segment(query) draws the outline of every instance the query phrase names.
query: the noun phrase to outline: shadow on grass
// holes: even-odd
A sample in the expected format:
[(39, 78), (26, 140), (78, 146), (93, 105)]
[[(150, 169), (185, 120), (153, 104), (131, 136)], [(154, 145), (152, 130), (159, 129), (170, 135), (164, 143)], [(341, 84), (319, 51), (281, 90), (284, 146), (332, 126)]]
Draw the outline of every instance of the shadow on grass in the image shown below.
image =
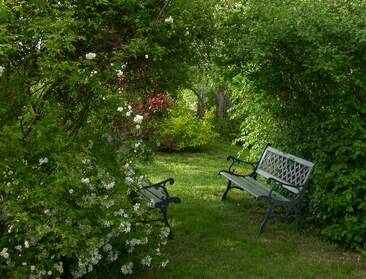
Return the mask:
[(227, 168), (226, 155), (235, 153), (234, 147), (226, 145), (221, 149), (216, 148), (207, 153), (199, 153), (157, 154), (155, 162), (142, 168), (155, 182), (170, 176), (176, 180), (175, 185), (169, 185), (169, 192), (174, 196), (179, 196), (182, 200), (181, 204), (169, 206), (169, 216), (173, 226), (174, 240), (169, 242), (165, 250), (169, 253), (170, 263), (166, 270), (150, 271), (139, 274), (136, 278), (281, 278), (366, 278), (365, 273), (366, 268), (364, 262), (357, 263), (357, 255), (347, 252), (346, 260), (342, 256), (345, 252), (340, 250), (336, 245), (323, 242), (309, 232), (302, 237), (297, 231), (294, 223), (289, 223), (274, 219), (269, 221), (263, 235), (258, 237), (259, 226), (266, 211), (266, 204), (259, 203), (243, 191), (231, 190), (225, 203), (220, 201), (221, 197), (226, 187), (226, 180), (217, 175), (218, 170)]

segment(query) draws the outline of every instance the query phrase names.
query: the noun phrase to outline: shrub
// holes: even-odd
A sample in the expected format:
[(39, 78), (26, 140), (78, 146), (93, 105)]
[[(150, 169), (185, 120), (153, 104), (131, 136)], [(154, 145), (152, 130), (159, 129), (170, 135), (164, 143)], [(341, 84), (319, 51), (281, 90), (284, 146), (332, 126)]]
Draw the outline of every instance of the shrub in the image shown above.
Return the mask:
[[(139, 105), (144, 106), (145, 93), (158, 84), (171, 88), (177, 86), (177, 80), (167, 76), (181, 72), (179, 83), (185, 78), (183, 68), (195, 55), (186, 55), (195, 35), (185, 36), (186, 25), (180, 8), (162, 0), (156, 1), (21, 1), (12, 0), (0, 3), (0, 157), (0, 274), (5, 278), (89, 277), (102, 278), (107, 270), (110, 277), (133, 273), (137, 269), (152, 266), (165, 266), (166, 262), (159, 249), (166, 243), (167, 230), (159, 222), (147, 226), (146, 204), (131, 203), (128, 193), (136, 191), (140, 180), (137, 170), (133, 169), (134, 161), (145, 158), (147, 149), (143, 139), (143, 130), (148, 128), (147, 117), (140, 112)], [(153, 118), (165, 105), (157, 99), (151, 98), (152, 112), (149, 117)], [(171, 67), (162, 66), (163, 62)]]
[(109, 117), (109, 122), (121, 112), (117, 110), (106, 118), (101, 118), (101, 110), (89, 114), (86, 124), (79, 130), (79, 134), (67, 139), (67, 130), (58, 122), (63, 114), (52, 106), (43, 107), (44, 117), (34, 125), (25, 140), (21, 131), (31, 113), (26, 113), (12, 125), (8, 124), (2, 127), (0, 134), (2, 139), (0, 146), (2, 157), (0, 164), (1, 221), (0, 232), (0, 273), (7, 278), (38, 278), (68, 276), (78, 278), (84, 275), (99, 277), (103, 270), (114, 266), (110, 276), (125, 272), (130, 262), (134, 263), (133, 270), (150, 266), (158, 266), (165, 261), (159, 250), (166, 242), (166, 235), (164, 227), (158, 223), (152, 226), (141, 222), (149, 220), (150, 213), (146, 213), (148, 206), (142, 202), (131, 204), (127, 194), (139, 187), (139, 176), (133, 168), (133, 162), (144, 146), (140, 140), (132, 139), (120, 146), (111, 143), (119, 138), (119, 130), (112, 132), (111, 125), (103, 125)]
[(183, 104), (178, 104), (178, 106), (169, 110), (169, 115), (160, 126), (158, 132), (160, 140), (162, 143), (159, 148), (172, 151), (174, 150), (197, 149), (206, 145), (213, 141), (217, 137), (217, 133), (215, 131), (213, 121), (215, 118), (215, 111), (213, 110), (208, 111), (202, 119), (198, 118), (193, 111), (185, 108)]
[(233, 24), (240, 27), (241, 38), (228, 43), (227, 48), (234, 55), (226, 54), (232, 61), (238, 61), (236, 83), (233, 89), (233, 96), (238, 100), (234, 112), (237, 118), (242, 120), (240, 141), (245, 143), (244, 148), (253, 145), (253, 150), (258, 151), (268, 142), (287, 151), (317, 162), (315, 175), (310, 187), (307, 208), (308, 217), (323, 228), (322, 233), (329, 238), (361, 250), (366, 248), (366, 238), (364, 232), (366, 228), (366, 198), (364, 189), (366, 178), (365, 166), (366, 148), (366, 117), (364, 105), (366, 85), (364, 77), (365, 61), (365, 35), (366, 17), (364, 11), (366, 7), (364, 1), (355, 1), (349, 2), (329, 0), (325, 1), (272, 1), (270, 5), (265, 1), (247, 1), (245, 5), (238, 5), (232, 11)]

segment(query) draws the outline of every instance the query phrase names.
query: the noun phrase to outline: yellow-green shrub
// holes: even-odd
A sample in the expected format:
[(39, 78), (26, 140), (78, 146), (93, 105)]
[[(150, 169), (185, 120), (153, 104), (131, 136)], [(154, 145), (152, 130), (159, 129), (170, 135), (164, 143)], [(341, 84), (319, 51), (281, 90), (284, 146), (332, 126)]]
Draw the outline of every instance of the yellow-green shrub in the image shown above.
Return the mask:
[(214, 126), (213, 122), (215, 115), (215, 111), (212, 109), (205, 114), (204, 118), (200, 119), (191, 111), (179, 105), (178, 107), (171, 110), (168, 117), (164, 122), (160, 128), (159, 137), (163, 142), (162, 149), (171, 150), (197, 149), (212, 142), (217, 137), (217, 133), (214, 130)]

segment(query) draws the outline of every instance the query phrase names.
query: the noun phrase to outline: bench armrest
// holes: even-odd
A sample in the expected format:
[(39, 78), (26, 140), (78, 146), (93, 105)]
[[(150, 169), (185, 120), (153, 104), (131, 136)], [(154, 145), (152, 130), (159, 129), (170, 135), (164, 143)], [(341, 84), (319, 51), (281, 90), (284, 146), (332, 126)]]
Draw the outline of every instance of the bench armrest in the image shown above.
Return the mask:
[(253, 170), (254, 171), (257, 164), (257, 162), (249, 162), (241, 160), (231, 155), (230, 154), (227, 158), (227, 162), (228, 161), (232, 160), (232, 162), (228, 169), (229, 173), (233, 173), (232, 168), (235, 163), (242, 163), (247, 164), (252, 166)]
[(160, 182), (153, 184), (142, 187), (138, 190), (144, 189), (155, 188), (162, 188), (163, 191), (167, 198), (169, 198), (170, 197), (168, 192), (166, 188), (166, 184), (169, 182), (170, 185), (174, 184), (174, 180), (173, 178), (169, 178)]
[(161, 186), (166, 187), (166, 185), (169, 181), (169, 185), (170, 183), (171, 185), (174, 184), (174, 180), (173, 178), (170, 178), (166, 179), (160, 182), (147, 186), (145, 187), (157, 186)]

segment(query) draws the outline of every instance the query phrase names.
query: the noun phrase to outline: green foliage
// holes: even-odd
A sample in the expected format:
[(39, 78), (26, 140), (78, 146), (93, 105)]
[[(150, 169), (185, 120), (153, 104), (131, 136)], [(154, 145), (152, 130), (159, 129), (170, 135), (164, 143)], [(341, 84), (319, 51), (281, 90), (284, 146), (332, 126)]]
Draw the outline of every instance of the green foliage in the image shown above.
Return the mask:
[(310, 187), (308, 198), (307, 210), (309, 217), (323, 228), (322, 233), (330, 238), (358, 249), (366, 250), (366, 240), (364, 232), (366, 228), (366, 198), (364, 188), (366, 177), (365, 167), (366, 147), (365, 72), (366, 66), (365, 53), (366, 7), (364, 1), (271, 1), (246, 1), (231, 8), (226, 27), (237, 28), (238, 32), (244, 35), (235, 40), (227, 41), (226, 62), (230, 61), (235, 64), (236, 77), (232, 92), (238, 103), (233, 110), (237, 119), (242, 121), (239, 141), (244, 143), (244, 147), (251, 147), (258, 152), (268, 142), (282, 149), (316, 162), (316, 171)]
[(174, 150), (197, 149), (210, 143), (218, 136), (214, 129), (215, 110), (213, 108), (205, 114), (204, 118), (201, 119), (196, 116), (194, 111), (188, 110), (184, 104), (178, 102), (177, 106), (170, 110), (168, 116), (160, 126), (158, 131), (160, 140), (162, 143), (160, 147), (167, 150)]
[[(152, 215), (143, 204), (132, 204), (127, 195), (141, 186), (138, 171), (133, 168), (134, 162), (146, 158), (146, 146), (142, 140), (144, 129), (148, 128), (147, 117), (140, 112), (139, 104), (143, 104), (146, 92), (174, 89), (187, 78), (184, 69), (198, 57), (198, 52), (189, 46), (203, 33), (203, 29), (187, 34), (187, 28), (196, 24), (194, 19), (185, 17), (187, 7), (179, 2), (169, 5), (169, 1), (157, 0), (136, 1), (124, 0), (82, 1), (11, 1), (0, 2), (0, 174), (0, 274), (7, 278), (83, 277), (100, 278), (106, 269), (113, 278), (141, 268), (166, 265), (158, 248), (166, 243), (166, 230), (159, 222), (149, 226), (144, 223)], [(197, 17), (198, 22), (205, 17)]]

